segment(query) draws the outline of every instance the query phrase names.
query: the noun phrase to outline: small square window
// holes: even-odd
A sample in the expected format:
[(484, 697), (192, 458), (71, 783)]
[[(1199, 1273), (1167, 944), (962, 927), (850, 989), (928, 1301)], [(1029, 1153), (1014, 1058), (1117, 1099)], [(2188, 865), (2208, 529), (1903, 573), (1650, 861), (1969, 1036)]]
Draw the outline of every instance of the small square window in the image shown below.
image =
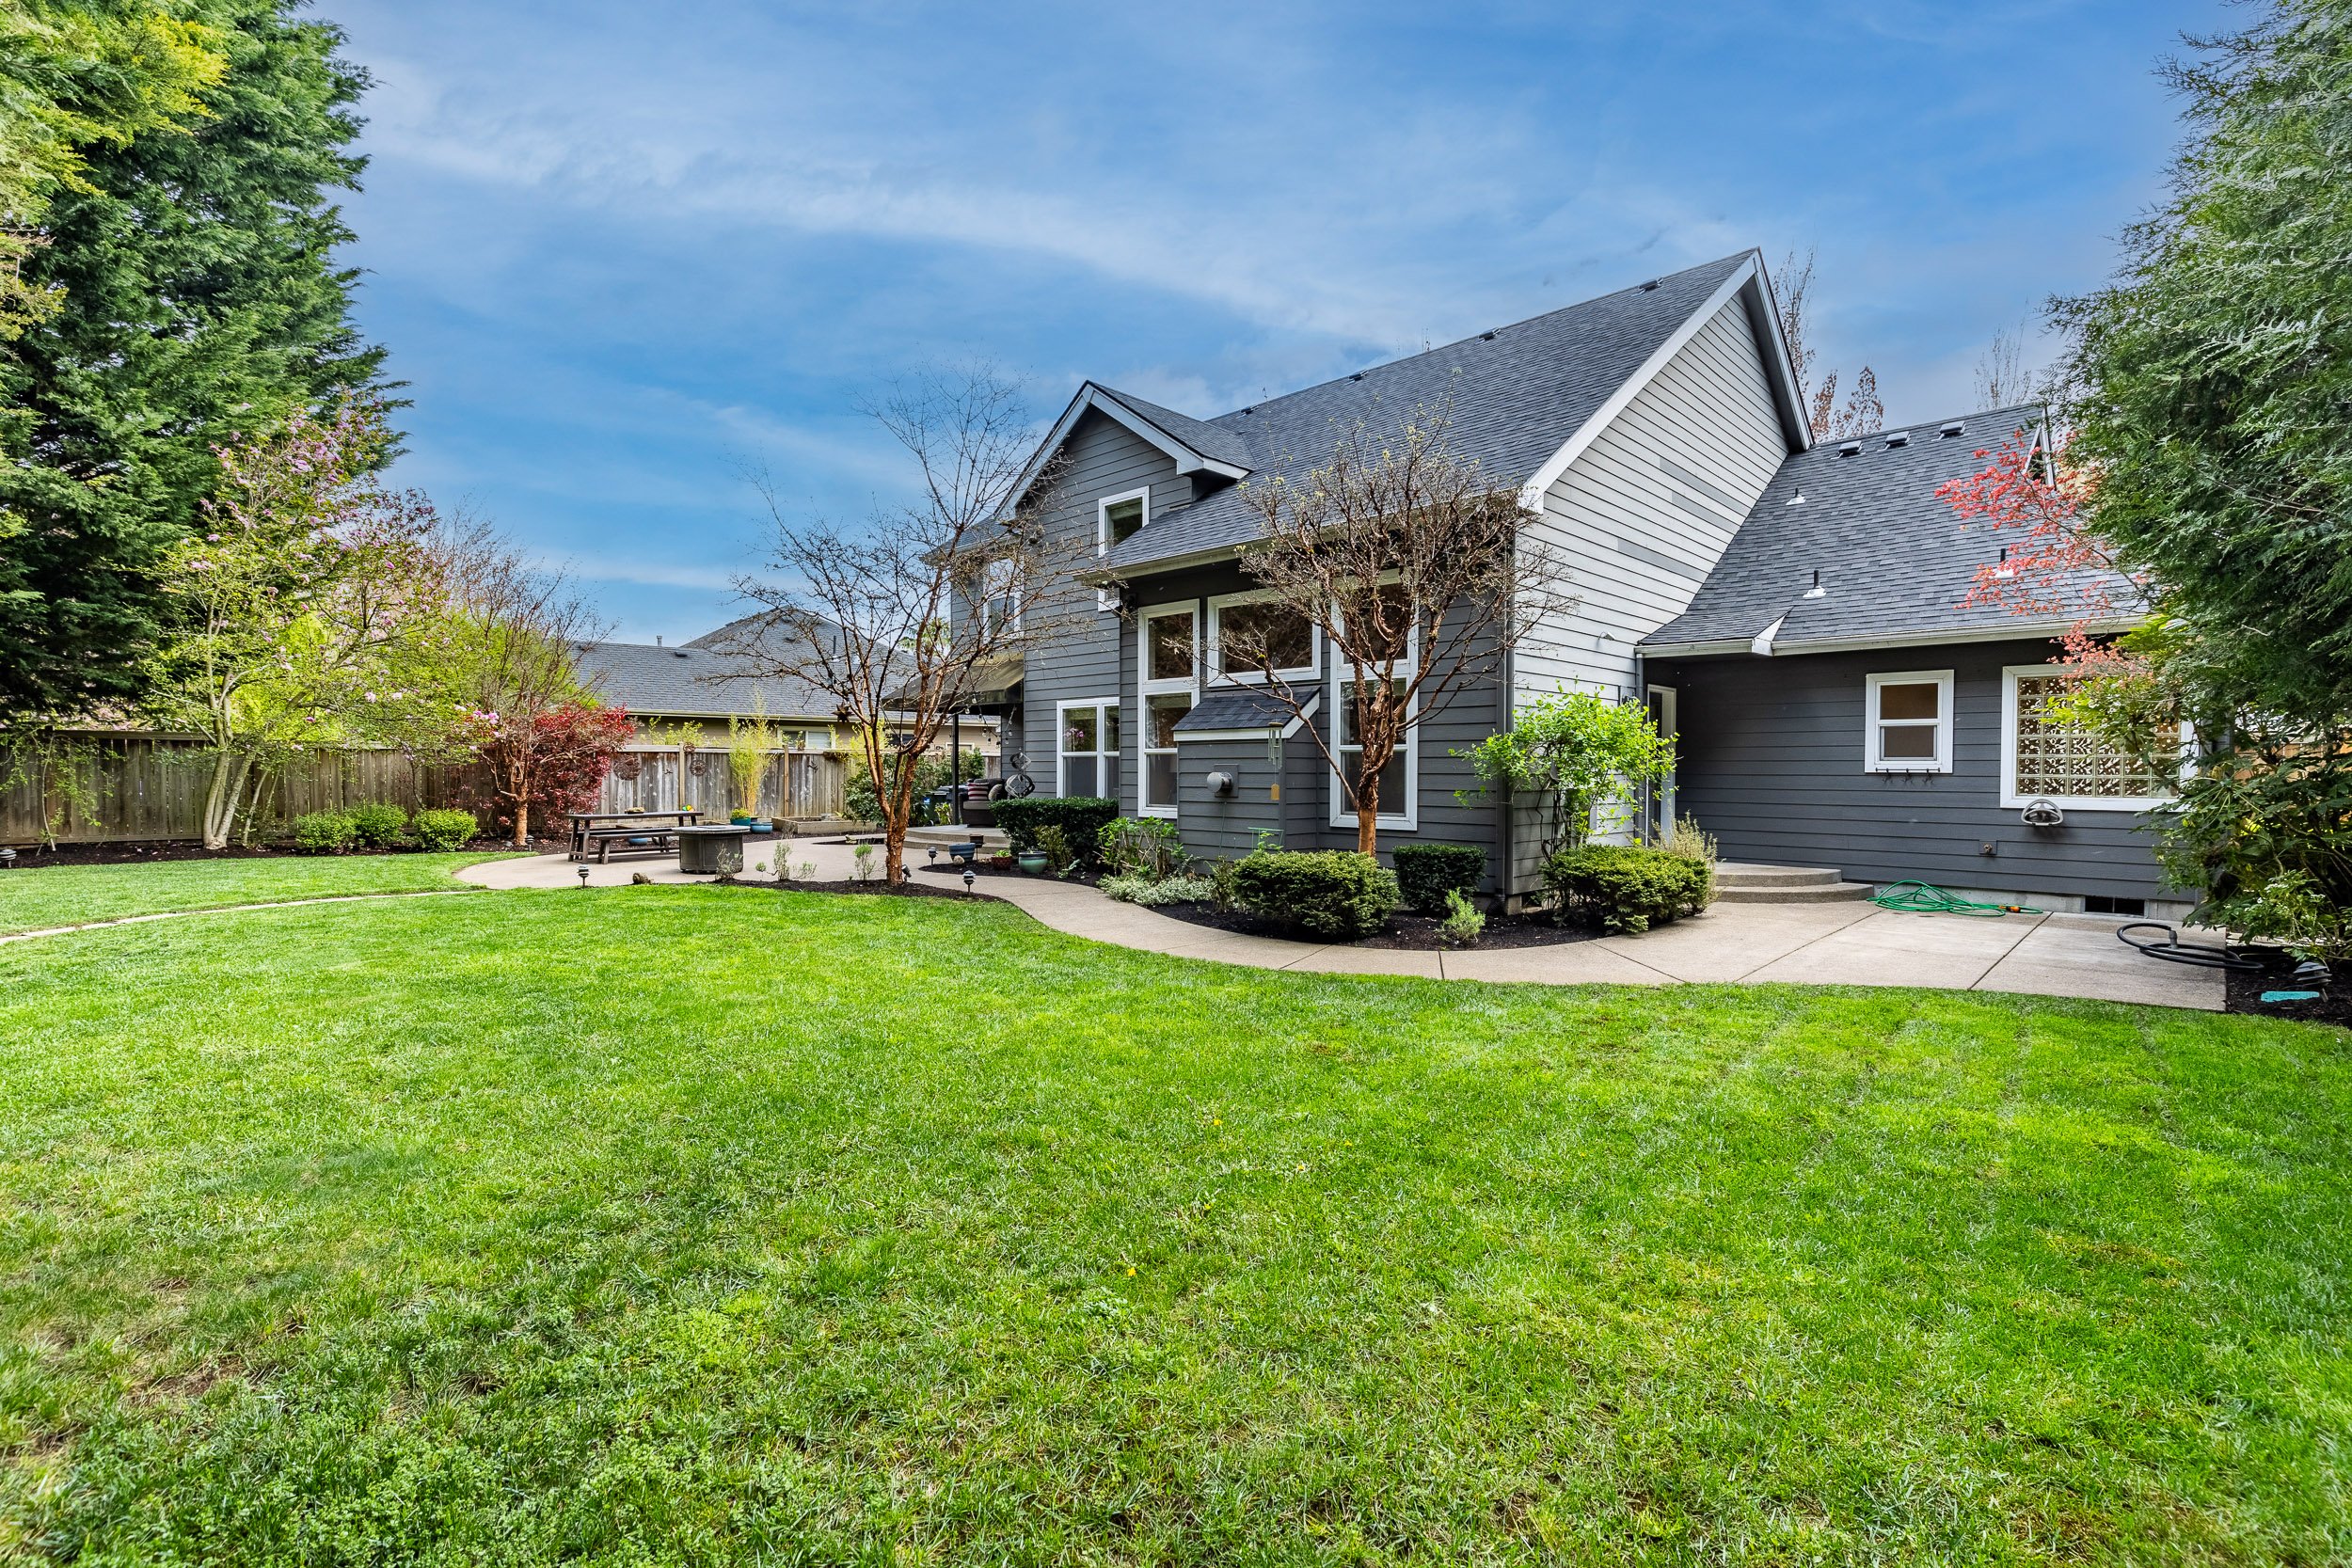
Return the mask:
[(1890, 772), (1951, 771), (1952, 675), (1951, 671), (1869, 674), (1866, 684), (1866, 770)]
[(1106, 504), (1104, 513), (1105, 542), (1114, 546), (1142, 528), (1145, 518), (1145, 504), (1141, 498)]

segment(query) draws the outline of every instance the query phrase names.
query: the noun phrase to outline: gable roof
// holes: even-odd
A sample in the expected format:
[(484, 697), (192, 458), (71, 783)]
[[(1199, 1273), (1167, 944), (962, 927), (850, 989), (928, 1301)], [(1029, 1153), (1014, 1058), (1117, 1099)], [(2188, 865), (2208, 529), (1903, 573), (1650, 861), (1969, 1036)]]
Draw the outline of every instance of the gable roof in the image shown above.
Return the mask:
[[(1608, 420), (1724, 302), (1746, 295), (1791, 447), (1803, 447), (1808, 438), (1758, 254), (1747, 251), (1204, 420), (1194, 420), (1089, 382), (1080, 399), (1152, 427), (1200, 458), (1244, 466), (1253, 478), (1298, 474), (1328, 460), (1339, 438), (1360, 423), (1375, 441), (1430, 408), (1450, 407), (1453, 450), (1499, 483), (1528, 484)], [(1262, 537), (1263, 522), (1237, 489), (1228, 484), (1186, 504), (1163, 509), (1085, 575), (1116, 575), (1237, 549)], [(1075, 402), (1041, 451), (1057, 449), (1082, 410)]]
[[(1991, 564), (2020, 533), (1982, 523), (1964, 526), (1936, 491), (1939, 484), (1983, 470), (1987, 453), (2023, 432), (2041, 438), (2045, 414), (2039, 404), (2021, 404), (1859, 436), (1831, 439), (1787, 458), (1684, 612), (1641, 641), (1645, 653), (1791, 652), (2042, 633), (2059, 624), (2020, 615), (1998, 604), (1963, 607), (1979, 564)], [(2083, 584), (2103, 580), (2119, 608), (2137, 602), (2127, 580), (2110, 574), (2084, 574)]]
[(834, 698), (797, 679), (742, 673), (740, 661), (706, 644), (728, 629), (724, 627), (680, 647), (606, 641), (580, 645), (580, 675), (604, 702), (622, 707), (632, 715), (717, 717), (750, 714), (761, 706), (771, 719), (832, 721), (839, 705)]

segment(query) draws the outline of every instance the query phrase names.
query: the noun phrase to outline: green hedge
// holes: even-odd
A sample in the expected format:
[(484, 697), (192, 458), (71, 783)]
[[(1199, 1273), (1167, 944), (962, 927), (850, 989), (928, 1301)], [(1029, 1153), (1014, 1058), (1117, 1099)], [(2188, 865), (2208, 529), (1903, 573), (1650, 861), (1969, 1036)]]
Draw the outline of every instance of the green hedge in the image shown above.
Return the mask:
[(1353, 940), (1378, 930), (1399, 906), (1398, 879), (1373, 856), (1352, 851), (1295, 851), (1258, 850), (1234, 863), (1235, 898), (1243, 909), (1263, 919), (1328, 940)]
[(445, 852), (458, 849), (477, 836), (481, 829), (472, 812), (457, 809), (429, 809), (418, 812), (413, 828), (414, 836), (420, 847), (426, 850)]
[(1555, 854), (1545, 863), (1544, 879), (1566, 912), (1613, 932), (1635, 933), (1704, 909), (1709, 900), (1711, 877), (1706, 862), (1642, 846), (1590, 846)]
[(402, 806), (389, 803), (369, 803), (346, 808), (344, 814), (350, 821), (358, 846), (371, 848), (389, 849), (399, 846), (407, 832), (408, 814)]
[(352, 848), (358, 841), (358, 830), (349, 814), (342, 811), (327, 811), (303, 815), (294, 820), (292, 830), (294, 847), (303, 853), (339, 853)]
[(1035, 849), (1037, 830), (1050, 824), (1061, 828), (1069, 846), (1089, 863), (1094, 858), (1104, 829), (1120, 816), (1119, 802), (1108, 799), (1081, 797), (1064, 798), (1033, 797), (993, 802), (996, 824), (1005, 831), (1015, 853)]
[(1411, 843), (1398, 846), (1391, 854), (1403, 905), (1420, 914), (1441, 918), (1449, 912), (1449, 895), (1457, 892), (1467, 896), (1474, 895), (1486, 869), (1486, 852), (1477, 847), (1430, 843)]

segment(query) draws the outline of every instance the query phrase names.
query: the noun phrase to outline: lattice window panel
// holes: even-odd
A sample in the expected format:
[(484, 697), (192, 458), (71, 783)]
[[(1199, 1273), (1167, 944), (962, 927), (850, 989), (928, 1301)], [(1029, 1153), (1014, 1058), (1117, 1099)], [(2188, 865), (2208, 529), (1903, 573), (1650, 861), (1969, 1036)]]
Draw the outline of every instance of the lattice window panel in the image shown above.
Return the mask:
[[(2016, 791), (2017, 795), (2098, 799), (2134, 799), (2168, 794), (2173, 783), (2144, 768), (2131, 753), (2112, 748), (2091, 732), (2046, 716), (2047, 705), (2063, 695), (2067, 682), (2062, 675), (2017, 677)], [(2177, 728), (2163, 736), (2166, 751), (2177, 749)]]

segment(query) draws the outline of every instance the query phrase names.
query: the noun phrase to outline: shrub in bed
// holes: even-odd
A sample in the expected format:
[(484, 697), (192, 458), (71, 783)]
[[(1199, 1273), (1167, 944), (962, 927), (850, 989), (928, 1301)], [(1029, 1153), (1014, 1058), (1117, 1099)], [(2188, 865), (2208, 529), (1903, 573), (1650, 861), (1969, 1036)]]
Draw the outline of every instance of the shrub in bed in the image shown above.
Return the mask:
[(1451, 894), (1474, 895), (1486, 867), (1486, 852), (1477, 847), (1430, 843), (1411, 843), (1398, 846), (1391, 854), (1399, 890), (1405, 907), (1420, 914), (1441, 918), (1449, 912)]
[(1354, 851), (1284, 851), (1261, 849), (1235, 863), (1235, 894), (1243, 909), (1263, 919), (1331, 940), (1353, 940), (1378, 930), (1399, 906), (1397, 878), (1373, 856)]
[(1158, 879), (1173, 876), (1188, 863), (1176, 824), (1161, 818), (1119, 818), (1105, 825), (1099, 837), (1102, 863), (1113, 875)]
[(338, 810), (303, 815), (295, 819), (292, 831), (294, 846), (300, 852), (316, 854), (343, 852), (353, 847), (358, 841), (358, 831), (349, 814)]
[(408, 819), (406, 811), (394, 803), (369, 803), (347, 808), (342, 814), (350, 821), (356, 843), (360, 847), (380, 849), (391, 848), (398, 845), (405, 834)]
[(478, 834), (479, 827), (473, 813), (455, 809), (434, 809), (418, 812), (412, 831), (417, 843), (425, 850), (445, 852), (457, 850)]
[(1637, 845), (1589, 846), (1554, 854), (1546, 863), (1543, 879), (1565, 913), (1618, 933), (1638, 933), (1705, 908), (1710, 895), (1711, 865), (1688, 856)]
[(1015, 853), (1037, 848), (1037, 830), (1049, 825), (1059, 828), (1069, 845), (1089, 862), (1100, 845), (1103, 830), (1120, 816), (1118, 803), (1111, 800), (1084, 797), (1059, 798), (1032, 797), (993, 802), (996, 823), (1006, 832)]
[(1157, 907), (1184, 902), (1211, 901), (1216, 891), (1213, 879), (1205, 876), (1182, 875), (1155, 878), (1138, 873), (1104, 877), (1097, 885), (1099, 890), (1111, 898), (1148, 907)]

